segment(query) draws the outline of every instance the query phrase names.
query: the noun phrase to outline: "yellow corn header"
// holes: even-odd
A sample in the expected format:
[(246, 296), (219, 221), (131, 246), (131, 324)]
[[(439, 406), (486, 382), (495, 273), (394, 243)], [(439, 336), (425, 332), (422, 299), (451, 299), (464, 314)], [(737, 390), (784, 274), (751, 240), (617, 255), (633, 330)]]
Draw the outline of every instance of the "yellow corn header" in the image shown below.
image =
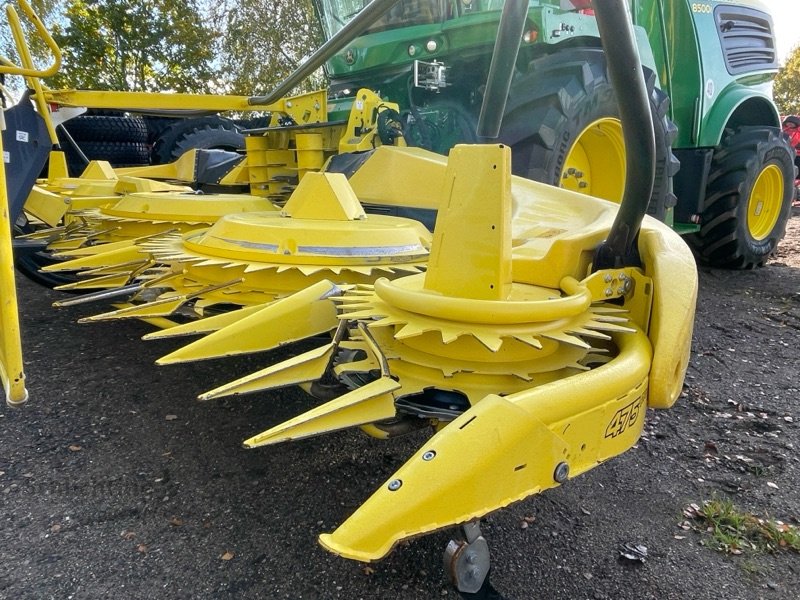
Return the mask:
[[(322, 334), (324, 344), (199, 395), (201, 400), (299, 385), (320, 400), (316, 408), (244, 440), (246, 448), (263, 447), (355, 426), (380, 439), (428, 428), (432, 434), (412, 457), (334, 531), (320, 536), (321, 545), (337, 554), (364, 562), (383, 558), (400, 540), (465, 523), (466, 541), (447, 550), (461, 591), (478, 590), (463, 577), (484, 581), (463, 565), (465, 549), (486, 543), (471, 524), (485, 514), (565, 482), (634, 446), (641, 433), (647, 408), (669, 408), (679, 396), (688, 360), (697, 289), (694, 259), (681, 238), (663, 223), (645, 216), (636, 241), (637, 261), (600, 268), (595, 251), (614, 231), (619, 205), (512, 176), (510, 148), (497, 144), (456, 146), (447, 157), (406, 146), (392, 116), (396, 106), (363, 89), (347, 123), (325, 123), (323, 93), (282, 100), (271, 107), (276, 113), (299, 110), (307, 122), (299, 127), (270, 126), (247, 137), (246, 156), (220, 179), (221, 186), (247, 187), (250, 192), (197, 194), (198, 154), (192, 151), (170, 165), (115, 170), (101, 162), (92, 163), (80, 177), (68, 177), (58, 152), (51, 154), (50, 173), (33, 187), (24, 207), (41, 225), (24, 239), (42, 245), (50, 259), (41, 271), (65, 277), (62, 288), (75, 294), (56, 303), (62, 310), (79, 303), (112, 301), (84, 322), (138, 318), (157, 327), (146, 339), (191, 336), (193, 340), (158, 361), (161, 365), (259, 352)], [(3, 380), (10, 403), (25, 399), (7, 210), (1, 223)], [(109, 106), (143, 106), (162, 97), (86, 95), (38, 90), (36, 98)], [(437, 215), (433, 231), (405, 215)], [(2, 67), (35, 79), (38, 72), (23, 68)]]

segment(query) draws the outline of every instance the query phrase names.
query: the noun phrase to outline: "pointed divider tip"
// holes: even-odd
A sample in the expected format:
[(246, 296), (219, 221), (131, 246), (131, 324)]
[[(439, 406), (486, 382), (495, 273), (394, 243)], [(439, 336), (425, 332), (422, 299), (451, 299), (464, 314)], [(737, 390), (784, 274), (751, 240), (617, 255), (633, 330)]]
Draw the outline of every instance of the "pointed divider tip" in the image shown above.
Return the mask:
[(227, 396), (251, 393), (295, 385), (320, 379), (324, 374), (336, 349), (335, 345), (333, 343), (311, 350), (256, 372), (204, 393), (198, 396), (198, 400), (205, 401)]
[(253, 437), (244, 442), (245, 447), (251, 448), (309, 437), (383, 420), (396, 416), (393, 392), (400, 388), (400, 384), (389, 377), (382, 377), (374, 381)]
[(335, 328), (338, 323), (336, 307), (328, 298), (342, 294), (342, 288), (327, 280), (323, 280), (289, 296), (267, 305), (263, 308), (169, 354), (159, 359), (156, 364), (162, 365), (232, 356), (270, 350), (279, 346), (326, 332)]

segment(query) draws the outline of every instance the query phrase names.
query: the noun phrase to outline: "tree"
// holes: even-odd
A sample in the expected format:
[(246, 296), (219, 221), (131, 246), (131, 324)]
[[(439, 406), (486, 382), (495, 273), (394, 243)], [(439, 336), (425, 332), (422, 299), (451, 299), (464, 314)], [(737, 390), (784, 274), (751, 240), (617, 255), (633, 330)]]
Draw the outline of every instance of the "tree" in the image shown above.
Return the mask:
[[(297, 67), (300, 62), (321, 44), (322, 37), (310, 0), (236, 0), (226, 5), (219, 21), (225, 25), (221, 47), (222, 85), (232, 93), (247, 94), (265, 94)], [(307, 90), (322, 83), (319, 75), (300, 88)]]
[(213, 78), (212, 62), (215, 52), (215, 37), (212, 31), (203, 24), (196, 0), (66, 0), (66, 26), (57, 27), (54, 36), (64, 52), (64, 67), (53, 83), (55, 87), (69, 87), (106, 90), (145, 91), (208, 92)]
[(775, 101), (782, 115), (795, 115), (800, 114), (800, 46), (797, 46), (791, 53), (784, 66), (777, 75), (775, 79), (773, 91)]

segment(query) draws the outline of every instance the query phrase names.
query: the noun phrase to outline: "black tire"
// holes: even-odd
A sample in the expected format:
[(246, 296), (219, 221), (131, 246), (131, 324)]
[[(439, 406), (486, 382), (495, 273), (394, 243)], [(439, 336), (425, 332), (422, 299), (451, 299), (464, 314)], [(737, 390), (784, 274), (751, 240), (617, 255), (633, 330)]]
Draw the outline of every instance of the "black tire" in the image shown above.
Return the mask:
[(147, 130), (147, 143), (153, 145), (156, 141), (163, 133), (167, 128), (179, 122), (185, 121), (181, 118), (167, 117), (153, 116), (145, 115), (144, 118)]
[[(77, 143), (81, 150), (89, 160), (105, 160), (115, 167), (138, 166), (149, 164), (149, 148), (145, 143), (139, 142), (134, 143), (124, 142), (98, 141), (82, 141)], [(80, 175), (87, 165), (70, 144), (65, 144), (65, 150), (69, 170), (72, 175)]]
[(707, 185), (704, 207), (701, 213), (701, 230), (686, 237), (700, 263), (710, 266), (737, 269), (747, 269), (761, 266), (775, 251), (778, 243), (783, 238), (790, 213), (794, 191), (794, 151), (778, 128), (749, 126), (727, 131), (720, 145), (714, 152)]
[(82, 115), (65, 122), (64, 127), (76, 142), (88, 141), (95, 142), (112, 142), (147, 143), (147, 128), (143, 119), (123, 116), (110, 116)]
[[(619, 111), (613, 88), (608, 78), (605, 57), (601, 49), (576, 49), (572, 48), (539, 58), (531, 62), (528, 73), (513, 83), (506, 109), (500, 139), (512, 147), (512, 169), (515, 174), (553, 185), (562, 185), (562, 178), (574, 177), (580, 180), (583, 173), (565, 168), (565, 162), (575, 146), (579, 136), (592, 124), (602, 119), (619, 121)], [(655, 134), (656, 162), (654, 186), (647, 213), (663, 221), (668, 210), (677, 201), (672, 191), (672, 178), (679, 168), (679, 162), (671, 151), (678, 128), (668, 119), (669, 97), (655, 86), (655, 74), (645, 67), (644, 73), (650, 100)], [(603, 184), (603, 179), (595, 177), (574, 182), (589, 193), (617, 201), (622, 198), (619, 180), (611, 185), (612, 193)]]
[(439, 99), (423, 106), (417, 107), (410, 111), (405, 111), (400, 118), (405, 138), (410, 145), (424, 148), (442, 154), (447, 154), (451, 148), (460, 143), (478, 143), (477, 119), (458, 102), (445, 99)]
[(245, 149), (244, 137), (232, 121), (218, 117), (204, 117), (197, 119), (190, 119), (177, 123), (165, 129), (154, 144), (151, 159), (152, 164), (162, 164), (174, 161), (187, 151), (191, 149), (221, 149), (234, 151)]
[[(44, 242), (39, 246), (32, 244), (21, 247), (17, 245), (14, 249), (14, 263), (17, 270), (28, 279), (38, 284), (51, 289), (61, 285), (77, 282), (77, 275), (73, 272), (40, 272), (39, 269), (58, 262), (46, 248)], [(32, 232), (36, 230), (29, 223), (26, 215), (22, 215), (13, 226), (14, 237)]]

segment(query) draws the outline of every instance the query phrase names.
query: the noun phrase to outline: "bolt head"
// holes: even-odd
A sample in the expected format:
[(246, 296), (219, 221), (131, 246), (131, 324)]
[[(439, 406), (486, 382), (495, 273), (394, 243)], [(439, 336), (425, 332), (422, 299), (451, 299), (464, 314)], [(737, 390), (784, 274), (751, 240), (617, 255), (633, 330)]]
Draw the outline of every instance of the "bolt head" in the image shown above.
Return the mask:
[(559, 483), (563, 483), (568, 480), (569, 472), (569, 466), (567, 462), (561, 462), (556, 466), (553, 477), (555, 481)]
[(399, 490), (402, 486), (402, 481), (398, 479), (393, 479), (395, 480), (390, 481), (388, 485), (388, 489), (391, 491), (395, 491)]

